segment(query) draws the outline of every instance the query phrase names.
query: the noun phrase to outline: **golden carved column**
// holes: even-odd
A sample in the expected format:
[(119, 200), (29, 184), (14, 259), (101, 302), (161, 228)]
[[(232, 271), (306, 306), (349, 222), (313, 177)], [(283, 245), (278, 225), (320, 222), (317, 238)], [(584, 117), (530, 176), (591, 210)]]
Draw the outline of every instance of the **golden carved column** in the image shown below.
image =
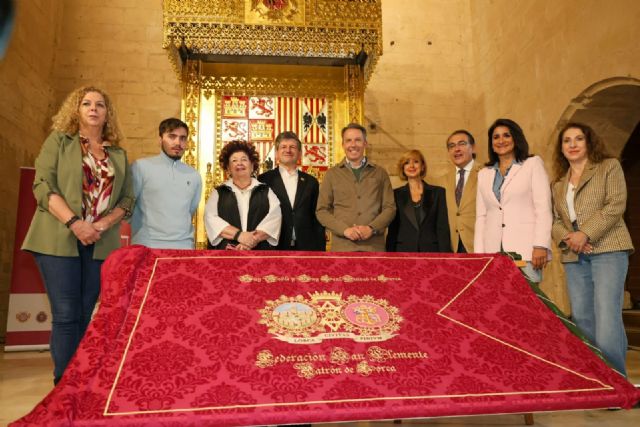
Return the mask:
[[(183, 70), (183, 81), (182, 120), (189, 126), (189, 135), (187, 145), (183, 159), (185, 163), (199, 170), (198, 164), (199, 156), (199, 141), (200, 87), (200, 68), (199, 61), (187, 61)], [(192, 220), (194, 225), (196, 238), (196, 248), (203, 248), (203, 244), (199, 242), (197, 236), (202, 234), (202, 221), (203, 205), (201, 203)], [(206, 248), (206, 241), (204, 246)]]
[(345, 70), (348, 90), (349, 112), (349, 122), (363, 123), (364, 86), (364, 82), (362, 70), (359, 65), (355, 64), (356, 65), (346, 65)]
[(188, 61), (185, 67), (184, 74), (182, 118), (189, 127), (189, 135), (187, 147), (184, 157), (185, 163), (197, 169), (198, 144), (196, 143), (198, 136), (199, 101), (200, 97), (200, 73), (198, 61)]

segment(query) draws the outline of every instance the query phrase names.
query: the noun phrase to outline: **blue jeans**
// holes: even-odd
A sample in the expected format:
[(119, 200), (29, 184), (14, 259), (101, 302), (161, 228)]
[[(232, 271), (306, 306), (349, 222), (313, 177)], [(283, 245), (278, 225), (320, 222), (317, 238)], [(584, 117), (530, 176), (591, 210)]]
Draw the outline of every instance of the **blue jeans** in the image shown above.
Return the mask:
[(93, 245), (85, 246), (78, 242), (79, 257), (65, 257), (34, 253), (36, 263), (41, 273), (50, 304), (52, 315), (52, 329), (50, 339), (50, 348), (54, 366), (54, 383), (58, 382), (77, 348), (89, 324), (100, 290), (100, 271), (103, 260), (93, 260)]
[(572, 311), (572, 317), (578, 327), (582, 330), (589, 340), (597, 346), (615, 369), (626, 376), (625, 361), (627, 346), (627, 339), (624, 328), (622, 316), (622, 309), (624, 294), (624, 284), (628, 267), (628, 253), (623, 251), (618, 251), (592, 255), (580, 254), (578, 262), (564, 263)]

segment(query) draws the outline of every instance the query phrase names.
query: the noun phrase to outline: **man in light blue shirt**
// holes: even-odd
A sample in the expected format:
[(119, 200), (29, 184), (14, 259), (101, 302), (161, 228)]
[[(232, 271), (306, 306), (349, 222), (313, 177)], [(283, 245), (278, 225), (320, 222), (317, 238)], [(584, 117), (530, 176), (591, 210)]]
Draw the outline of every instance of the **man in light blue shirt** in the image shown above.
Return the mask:
[(162, 121), (159, 126), (159, 142), (161, 151), (159, 155), (138, 160), (132, 164), (132, 171), (136, 201), (131, 225), (132, 229), (132, 244), (139, 244), (153, 248), (172, 249), (194, 249), (194, 229), (192, 223), (192, 218), (199, 204), (202, 188), (201, 177), (195, 169), (181, 162), (181, 158), (187, 146), (188, 126), (182, 121), (176, 118), (170, 118)]

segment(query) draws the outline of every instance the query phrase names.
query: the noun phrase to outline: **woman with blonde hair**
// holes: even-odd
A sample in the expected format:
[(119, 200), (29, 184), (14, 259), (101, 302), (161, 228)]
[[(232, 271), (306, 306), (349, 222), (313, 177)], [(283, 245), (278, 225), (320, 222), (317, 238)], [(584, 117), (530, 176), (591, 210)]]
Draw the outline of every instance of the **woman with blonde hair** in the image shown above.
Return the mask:
[(573, 318), (576, 324), (595, 345), (600, 349), (616, 370), (626, 375), (625, 362), (627, 343), (622, 317), (624, 286), (629, 260), (629, 255), (634, 249), (630, 235), (623, 218), (626, 207), (627, 191), (623, 171), (619, 161), (607, 154), (601, 141), (590, 127), (581, 123), (568, 123), (559, 133), (555, 151), (555, 179), (552, 185), (554, 216), (552, 235), (562, 252), (562, 262), (565, 270)]
[(122, 218), (130, 214), (134, 200), (126, 152), (118, 146), (122, 138), (111, 101), (106, 92), (94, 87), (82, 87), (70, 93), (53, 119), (52, 132), (45, 141), (35, 162), (36, 173), (33, 190), (38, 206), (22, 248), (33, 253), (42, 277), (51, 306), (52, 326), (50, 345), (54, 366), (54, 383), (58, 382), (79, 344), (90, 321), (100, 290), (100, 271), (102, 263), (109, 253), (120, 246), (119, 224)]
[(424, 157), (419, 150), (410, 150), (403, 154), (397, 164), (399, 175), (408, 184), (394, 190), (394, 197), (396, 205), (396, 215), (389, 227), (386, 242), (386, 250), (390, 252), (452, 252), (445, 194), (444, 188), (430, 185), (423, 180), (426, 175), (427, 166)]

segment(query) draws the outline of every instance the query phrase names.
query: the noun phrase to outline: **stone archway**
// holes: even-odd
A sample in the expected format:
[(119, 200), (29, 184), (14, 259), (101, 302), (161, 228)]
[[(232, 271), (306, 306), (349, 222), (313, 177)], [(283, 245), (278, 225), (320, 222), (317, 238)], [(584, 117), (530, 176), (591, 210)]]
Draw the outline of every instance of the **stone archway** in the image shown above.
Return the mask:
[[(610, 153), (619, 157), (632, 132), (640, 119), (640, 79), (628, 77), (613, 77), (596, 83), (588, 88), (575, 98), (571, 102), (562, 115), (557, 125), (557, 132), (569, 121), (576, 121), (589, 124), (605, 142)], [(554, 142), (557, 134), (553, 136)]]

